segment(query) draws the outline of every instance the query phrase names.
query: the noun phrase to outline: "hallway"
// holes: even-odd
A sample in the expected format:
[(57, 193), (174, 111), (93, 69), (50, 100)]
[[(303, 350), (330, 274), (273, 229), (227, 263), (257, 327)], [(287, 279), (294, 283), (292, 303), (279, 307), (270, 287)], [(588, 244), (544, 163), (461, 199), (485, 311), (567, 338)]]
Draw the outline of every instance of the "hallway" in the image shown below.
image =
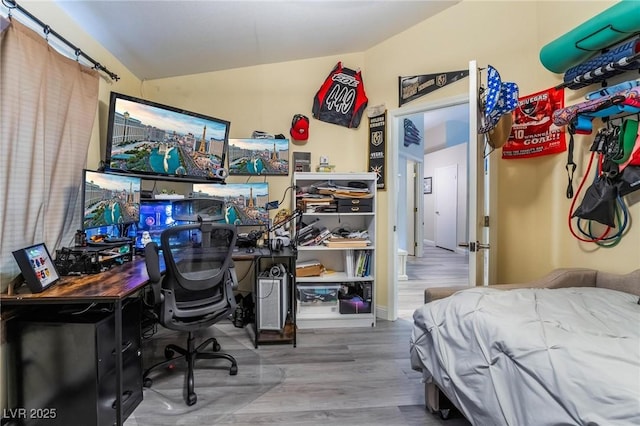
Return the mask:
[(407, 274), (409, 279), (405, 281), (399, 281), (398, 292), (398, 318), (413, 322), (412, 316), (415, 309), (424, 303), (424, 289), (434, 287), (457, 286), (468, 286), (468, 255), (458, 253), (432, 246), (425, 245), (422, 259), (414, 256), (408, 256), (407, 263)]

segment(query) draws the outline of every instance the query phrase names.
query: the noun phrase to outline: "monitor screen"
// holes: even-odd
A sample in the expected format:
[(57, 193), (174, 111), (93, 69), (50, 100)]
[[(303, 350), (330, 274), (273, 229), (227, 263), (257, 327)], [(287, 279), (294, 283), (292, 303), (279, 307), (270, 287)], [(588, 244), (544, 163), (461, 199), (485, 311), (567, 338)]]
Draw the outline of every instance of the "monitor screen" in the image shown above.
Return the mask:
[(30, 290), (34, 293), (38, 293), (51, 286), (60, 278), (50, 254), (45, 244), (41, 243), (12, 252), (12, 253)]
[(289, 139), (284, 139), (262, 138), (260, 139), (230, 139), (228, 152), (229, 162), (229, 175), (289, 175)]
[(124, 225), (139, 222), (140, 204), (141, 178), (134, 176), (128, 176), (84, 170), (83, 191), (83, 204), (84, 212), (82, 224), (84, 230), (112, 225)]
[(117, 93), (111, 92), (107, 134), (106, 164), (109, 170), (128, 173), (161, 176), (178, 180), (223, 180), (226, 175), (224, 167), (228, 144), (230, 122), (209, 116)]
[(194, 184), (193, 189), (192, 196), (213, 197), (221, 198), (224, 202), (224, 217), (226, 223), (238, 225), (263, 225), (268, 226), (269, 222), (269, 214), (265, 206), (269, 202), (268, 183), (263, 182), (259, 183), (229, 183), (224, 185), (216, 184)]

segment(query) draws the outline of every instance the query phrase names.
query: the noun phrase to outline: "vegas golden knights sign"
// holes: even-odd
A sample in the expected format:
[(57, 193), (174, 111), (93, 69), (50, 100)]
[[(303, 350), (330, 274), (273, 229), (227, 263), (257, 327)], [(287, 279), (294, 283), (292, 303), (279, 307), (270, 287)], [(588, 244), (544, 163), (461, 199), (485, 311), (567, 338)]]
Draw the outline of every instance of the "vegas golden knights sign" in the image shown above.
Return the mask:
[(445, 86), (455, 82), (469, 75), (469, 70), (454, 71), (432, 74), (428, 74), (405, 77), (399, 77), (399, 106), (425, 95)]

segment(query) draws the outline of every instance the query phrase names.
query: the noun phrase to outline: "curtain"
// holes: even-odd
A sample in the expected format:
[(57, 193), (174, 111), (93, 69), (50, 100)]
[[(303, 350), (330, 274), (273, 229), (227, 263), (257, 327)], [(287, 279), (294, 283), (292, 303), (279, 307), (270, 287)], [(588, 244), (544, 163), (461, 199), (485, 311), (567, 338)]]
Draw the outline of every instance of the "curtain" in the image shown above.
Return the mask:
[(97, 72), (57, 52), (37, 33), (13, 19), (9, 22), (0, 17), (0, 60), (0, 198), (2, 205), (0, 212), (0, 291), (4, 291), (8, 284), (20, 273), (11, 251), (41, 242), (45, 243), (54, 257), (56, 249), (71, 245), (75, 231), (80, 225), (83, 212), (81, 201), (82, 170), (86, 165), (87, 154), (98, 103), (99, 76)]

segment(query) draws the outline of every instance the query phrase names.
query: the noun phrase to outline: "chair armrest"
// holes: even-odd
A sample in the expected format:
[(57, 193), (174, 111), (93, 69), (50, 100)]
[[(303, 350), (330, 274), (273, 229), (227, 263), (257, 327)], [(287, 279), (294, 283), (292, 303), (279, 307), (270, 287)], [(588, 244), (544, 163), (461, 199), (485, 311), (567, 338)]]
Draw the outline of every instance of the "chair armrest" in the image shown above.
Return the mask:
[[(552, 288), (575, 287), (595, 287), (598, 271), (586, 268), (560, 268), (553, 271), (539, 279), (524, 283), (496, 284), (488, 287), (503, 290), (522, 288)], [(456, 292), (470, 287), (441, 287), (425, 289), (424, 295), (425, 303), (435, 300), (450, 296)]]

